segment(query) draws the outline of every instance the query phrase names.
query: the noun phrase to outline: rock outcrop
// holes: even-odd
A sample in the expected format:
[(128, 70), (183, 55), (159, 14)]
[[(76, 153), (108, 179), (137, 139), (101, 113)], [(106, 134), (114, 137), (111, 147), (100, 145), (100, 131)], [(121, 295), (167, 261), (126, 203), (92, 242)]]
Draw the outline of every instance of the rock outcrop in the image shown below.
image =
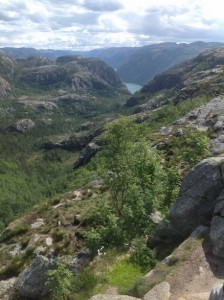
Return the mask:
[[(48, 277), (48, 271), (56, 268), (57, 264), (57, 259), (52, 259), (54, 258), (49, 259), (46, 257), (39, 255), (37, 255), (31, 263), (19, 276), (16, 280), (14, 284), (14, 289), (16, 294), (23, 299), (29, 298), (34, 299), (39, 299), (45, 296), (50, 292), (50, 288), (46, 286), (46, 284)], [(87, 249), (82, 249), (76, 256), (72, 257), (66, 257), (66, 263), (65, 261), (66, 266), (70, 269), (74, 276), (77, 276), (78, 274), (87, 264), (93, 257), (93, 253)]]
[(6, 128), (7, 131), (11, 132), (15, 132), (24, 134), (31, 130), (31, 129), (35, 127), (35, 123), (30, 119), (22, 119), (20, 120), (19, 120), (15, 123)]
[(86, 165), (91, 159), (102, 147), (96, 143), (95, 142), (91, 142), (82, 150), (78, 158), (75, 162), (73, 166), (73, 169), (77, 169), (79, 167)]
[(38, 255), (26, 269), (20, 274), (18, 278), (15, 282), (14, 287), (15, 292), (21, 297), (24, 298), (38, 299), (45, 296), (49, 293), (49, 288), (46, 288), (45, 284), (47, 280), (48, 276), (48, 270), (55, 268), (56, 265), (55, 260), (47, 259), (46, 257), (40, 256)]
[(175, 241), (182, 240), (191, 234), (194, 229), (200, 225), (210, 226), (212, 221), (212, 225), (210, 234), (214, 245), (214, 252), (219, 255), (222, 250), (222, 242), (215, 243), (221, 238), (224, 239), (222, 228), (222, 220), (216, 218), (221, 218), (222, 210), (224, 182), (224, 156), (213, 157), (203, 160), (194, 167), (183, 180), (178, 198), (176, 202), (171, 208), (166, 219), (159, 224), (156, 229), (153, 237), (149, 241), (149, 247), (156, 247), (160, 244), (168, 244)]
[(169, 300), (170, 296), (170, 284), (167, 282), (161, 282), (161, 283), (157, 285), (153, 288), (144, 296), (143, 300)]
[(75, 91), (86, 91), (90, 89), (101, 90), (119, 91), (124, 93), (128, 93), (128, 90), (115, 71), (101, 60), (94, 58), (84, 58), (80, 56), (71, 55), (69, 56), (59, 57), (56, 61), (46, 60), (39, 62), (39, 64), (32, 64), (32, 60), (30, 65), (23, 61), (24, 66), (21, 70), (18, 80), (22, 83), (34, 85), (46, 89), (59, 88), (63, 88)]
[(8, 81), (6, 81), (1, 75), (0, 78), (0, 99), (3, 98), (8, 95), (11, 91), (11, 86)]

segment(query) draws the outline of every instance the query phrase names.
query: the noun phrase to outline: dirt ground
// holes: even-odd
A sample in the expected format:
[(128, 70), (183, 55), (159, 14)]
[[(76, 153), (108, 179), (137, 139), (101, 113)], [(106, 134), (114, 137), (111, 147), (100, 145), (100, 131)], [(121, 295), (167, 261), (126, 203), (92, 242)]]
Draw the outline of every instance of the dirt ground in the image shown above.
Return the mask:
[(224, 282), (224, 259), (218, 258), (213, 256), (211, 244), (207, 237), (204, 241), (200, 241), (194, 242), (188, 240), (181, 244), (177, 250), (176, 249), (176, 254), (180, 261), (180, 264), (166, 277), (166, 281), (170, 283), (171, 288), (170, 292), (171, 292), (170, 300), (208, 300), (209, 295), (212, 288)]

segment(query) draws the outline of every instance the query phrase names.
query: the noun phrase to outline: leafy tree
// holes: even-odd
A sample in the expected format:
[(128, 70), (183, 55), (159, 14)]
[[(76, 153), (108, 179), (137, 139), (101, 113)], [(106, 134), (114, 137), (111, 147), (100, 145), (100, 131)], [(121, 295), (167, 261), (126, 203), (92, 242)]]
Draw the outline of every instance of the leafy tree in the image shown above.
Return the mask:
[(101, 154), (103, 163), (105, 177), (110, 193), (109, 209), (105, 209), (105, 220), (96, 230), (92, 229), (88, 234), (88, 240), (92, 246), (95, 242), (99, 243), (120, 245), (127, 243), (130, 244), (131, 240), (138, 235), (145, 234), (150, 224), (149, 215), (163, 203), (163, 182), (165, 179), (164, 172), (160, 162), (161, 158), (155, 151), (151, 151), (144, 135), (145, 128), (137, 124), (131, 119), (122, 117), (117, 121), (112, 123), (109, 127), (105, 138), (107, 146)]

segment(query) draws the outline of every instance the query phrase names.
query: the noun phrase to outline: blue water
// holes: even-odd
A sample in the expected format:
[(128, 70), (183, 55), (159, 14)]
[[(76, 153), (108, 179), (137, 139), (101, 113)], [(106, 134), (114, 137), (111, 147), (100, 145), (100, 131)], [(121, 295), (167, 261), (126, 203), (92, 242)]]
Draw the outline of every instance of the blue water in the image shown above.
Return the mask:
[(132, 94), (138, 91), (142, 88), (142, 86), (137, 84), (131, 83), (125, 83), (128, 89)]

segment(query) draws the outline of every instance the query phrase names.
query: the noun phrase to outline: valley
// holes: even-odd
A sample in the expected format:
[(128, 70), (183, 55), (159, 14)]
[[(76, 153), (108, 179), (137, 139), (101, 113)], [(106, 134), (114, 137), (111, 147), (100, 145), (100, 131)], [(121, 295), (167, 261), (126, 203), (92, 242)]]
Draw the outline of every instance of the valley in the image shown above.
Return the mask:
[[(216, 43), (207, 44), (198, 42), (187, 45), (171, 43), (131, 49), (127, 48), (90, 51), (84, 58), (81, 53), (64, 53), (48, 50), (41, 58), (39, 50), (10, 48), (0, 54), (0, 190), (0, 299), (35, 299), (108, 300), (112, 299), (177, 300), (194, 300), (207, 299), (211, 288), (223, 280), (223, 273), (218, 265), (223, 266), (223, 190), (224, 74), (224, 47)], [(148, 72), (128, 66), (128, 56), (133, 63), (139, 56), (147, 61)], [(92, 58), (96, 53), (101, 58), (110, 52), (111, 67), (98, 58)], [(165, 61), (168, 51), (173, 51), (169, 62)], [(160, 66), (151, 51), (159, 57)], [(129, 68), (139, 76), (134, 78)], [(125, 85), (120, 76), (126, 81), (133, 82)], [(50, 277), (50, 289), (46, 284)], [(115, 63), (118, 71), (114, 71)], [(121, 76), (126, 67), (125, 75)]]

